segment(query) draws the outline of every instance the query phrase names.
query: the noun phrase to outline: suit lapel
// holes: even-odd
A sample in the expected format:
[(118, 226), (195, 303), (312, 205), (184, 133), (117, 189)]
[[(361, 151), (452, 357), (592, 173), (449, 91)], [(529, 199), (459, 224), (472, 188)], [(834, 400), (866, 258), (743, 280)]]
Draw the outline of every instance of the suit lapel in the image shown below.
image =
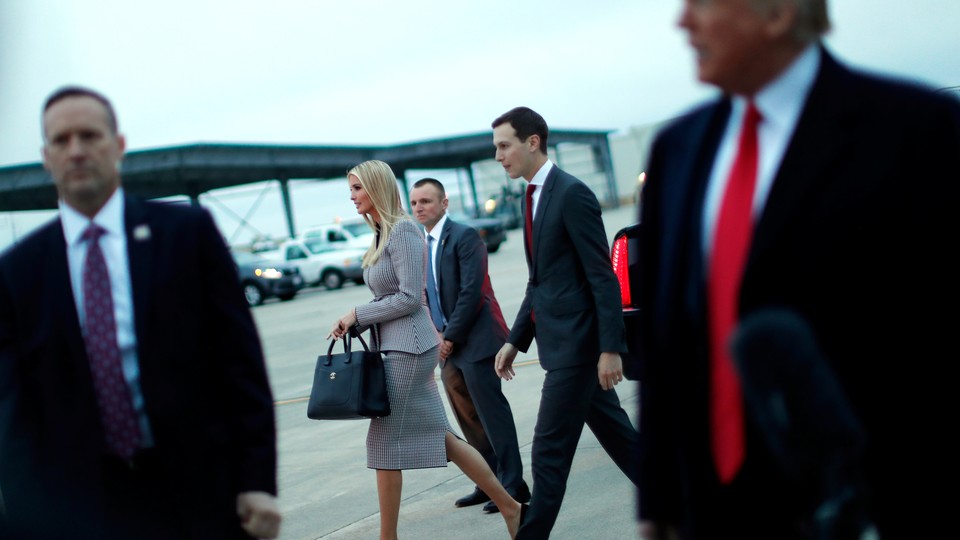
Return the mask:
[(554, 164), (547, 176), (541, 189), (539, 199), (536, 205), (536, 211), (534, 215), (532, 232), (533, 258), (531, 262), (533, 271), (530, 273), (535, 277), (537, 273), (538, 261), (541, 255), (541, 231), (544, 219), (551, 202), (554, 188), (557, 182), (557, 177), (559, 173), (559, 168)]
[[(526, 225), (527, 214), (531, 211), (526, 202), (526, 195), (524, 198), (523, 216), (524, 220), (524, 226), (522, 227), (524, 240), (524, 247), (523, 251), (532, 277), (533, 262), (531, 255), (531, 251), (528, 247), (532, 241), (532, 228), (531, 231), (531, 238), (527, 238)], [(524, 187), (525, 189), (529, 187), (529, 185)]]
[(782, 161), (768, 198), (757, 224), (746, 270), (748, 272), (754, 261), (775, 241), (777, 234), (795, 211), (803, 206), (810, 195), (817, 193), (819, 187), (829, 178), (824, 172), (836, 158), (844, 156), (844, 149), (852, 140), (843, 134), (846, 125), (851, 123), (844, 120), (857, 113), (858, 107), (856, 97), (850, 94), (849, 85), (843, 83), (846, 72), (821, 48), (821, 68)]
[[(706, 188), (716, 152), (730, 114), (730, 100), (722, 99), (692, 117), (690, 125), (685, 129), (679, 142), (684, 145), (680, 151), (671, 153), (661, 172), (665, 177), (657, 180), (662, 186), (664, 199), (662, 250), (660, 254), (660, 274), (674, 282), (672, 286), (661, 287), (658, 291), (658, 305), (667, 312), (681, 308), (696, 319), (705, 312), (703, 288), (705, 277), (705, 261), (703, 255), (703, 228), (702, 217)], [(682, 299), (682, 305), (673, 305), (676, 298)]]
[(138, 343), (141, 347), (146, 341), (149, 327), (147, 315), (150, 311), (150, 286), (154, 261), (154, 244), (153, 233), (148, 210), (142, 202), (132, 197), (126, 197), (125, 202), (125, 214), (124, 218), (127, 243), (127, 252), (131, 283), (131, 291), (133, 299), (135, 323)]
[(71, 358), (78, 359), (74, 364), (75, 368), (79, 369), (78, 373), (87, 373), (86, 377), (90, 378), (85, 348), (76, 305), (76, 299), (72, 288), (66, 243), (61, 222), (58, 220), (51, 224), (45, 237), (47, 262), (45, 266), (47, 275), (46, 281), (48, 286), (52, 305), (60, 305), (56, 315), (59, 319), (59, 326), (65, 330), (65, 337)]
[[(434, 274), (439, 298), (440, 295), (442, 280), (442, 266), (440, 262), (448, 240), (451, 234), (451, 230), (453, 226), (453, 221), (448, 218), (441, 232), (439, 242), (436, 247), (435, 270)], [(441, 302), (442, 305), (442, 298), (440, 298)]]

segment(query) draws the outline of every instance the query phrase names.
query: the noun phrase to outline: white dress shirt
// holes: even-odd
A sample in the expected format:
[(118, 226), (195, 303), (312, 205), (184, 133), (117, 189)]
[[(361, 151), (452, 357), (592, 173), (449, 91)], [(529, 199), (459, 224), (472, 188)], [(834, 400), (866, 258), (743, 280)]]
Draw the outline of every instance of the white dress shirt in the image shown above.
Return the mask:
[[(781, 75), (758, 92), (754, 97), (754, 103), (763, 118), (758, 127), (758, 144), (759, 160), (753, 204), (754, 223), (760, 217), (784, 154), (792, 136), (819, 68), (820, 58), (817, 46), (811, 44)], [(747, 98), (735, 95), (732, 99), (732, 110), (722, 139), (716, 154), (707, 189), (703, 211), (702, 247), (705, 261), (709, 261), (720, 206), (736, 153), (744, 114), (747, 106)]]
[(535, 218), (542, 189), (549, 173), (554, 166), (551, 160), (547, 159), (545, 163), (541, 167), (530, 181), (529, 184), (535, 186), (534, 192), (532, 195), (532, 209), (533, 213), (531, 215)]

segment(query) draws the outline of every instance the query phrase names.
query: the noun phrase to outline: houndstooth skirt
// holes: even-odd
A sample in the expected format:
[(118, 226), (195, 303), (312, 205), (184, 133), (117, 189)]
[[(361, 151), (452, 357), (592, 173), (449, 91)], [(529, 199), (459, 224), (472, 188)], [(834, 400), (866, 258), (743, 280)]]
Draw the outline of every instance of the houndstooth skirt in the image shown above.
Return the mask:
[(383, 351), (387, 391), (392, 412), (389, 416), (371, 419), (366, 442), (368, 468), (394, 470), (445, 467), (448, 462), (445, 449), (445, 433), (451, 430), (435, 379), (435, 368), (439, 359), (439, 346), (418, 355), (395, 351)]

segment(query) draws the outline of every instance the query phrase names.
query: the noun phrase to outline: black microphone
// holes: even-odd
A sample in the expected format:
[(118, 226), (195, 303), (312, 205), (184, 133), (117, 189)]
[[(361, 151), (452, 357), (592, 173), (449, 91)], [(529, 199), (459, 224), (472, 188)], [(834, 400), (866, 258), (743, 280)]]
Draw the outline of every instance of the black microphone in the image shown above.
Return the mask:
[(765, 443), (786, 477), (807, 488), (813, 497), (813, 511), (809, 518), (812, 536), (819, 539), (850, 538), (863, 531), (867, 524), (865, 510), (861, 460), (865, 442), (864, 429), (848, 401), (837, 378), (819, 347), (813, 330), (806, 320), (793, 311), (782, 308), (768, 308), (754, 312), (743, 319), (732, 337), (732, 355), (740, 376), (747, 412), (760, 427)]

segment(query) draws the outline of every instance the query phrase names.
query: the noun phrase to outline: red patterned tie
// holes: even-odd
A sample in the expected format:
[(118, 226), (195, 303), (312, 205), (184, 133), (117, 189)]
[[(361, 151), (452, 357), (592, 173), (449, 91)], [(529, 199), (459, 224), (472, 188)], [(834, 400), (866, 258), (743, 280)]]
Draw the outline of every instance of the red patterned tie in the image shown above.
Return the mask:
[(82, 270), (83, 304), (85, 319), (85, 329), (84, 338), (98, 403), (109, 449), (116, 455), (123, 458), (130, 458), (138, 447), (141, 435), (137, 417), (134, 410), (130, 391), (122, 371), (122, 361), (116, 335), (117, 328), (115, 322), (110, 280), (106, 263), (98, 239), (107, 231), (92, 223), (81, 237), (88, 242), (87, 256)]
[(737, 322), (740, 285), (753, 230), (752, 207), (758, 160), (757, 126), (761, 119), (759, 112), (751, 101), (745, 113), (739, 141), (739, 147), (728, 181), (717, 220), (708, 277), (708, 303), (710, 331), (712, 452), (719, 479), (724, 485), (731, 482), (742, 464), (745, 454), (743, 399), (739, 380), (730, 354), (729, 343), (730, 336)]
[(532, 263), (533, 257), (533, 238), (532, 234), (533, 222), (533, 194), (536, 188), (536, 186), (532, 184), (527, 185), (525, 199), (525, 236), (527, 240), (527, 251)]

